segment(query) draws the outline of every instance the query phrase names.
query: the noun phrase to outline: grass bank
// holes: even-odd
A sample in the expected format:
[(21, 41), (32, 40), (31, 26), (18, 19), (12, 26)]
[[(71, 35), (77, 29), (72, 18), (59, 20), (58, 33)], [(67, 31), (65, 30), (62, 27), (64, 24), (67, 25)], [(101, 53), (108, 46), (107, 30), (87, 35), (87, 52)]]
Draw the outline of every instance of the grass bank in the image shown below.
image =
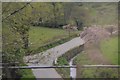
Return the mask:
[[(70, 69), (68, 68), (56, 68), (56, 70), (62, 77), (63, 78), (70, 78)], [(57, 66), (69, 65), (69, 63), (66, 58), (65, 58), (61, 56), (61, 57), (58, 58), (57, 63), (57, 64), (54, 65)]]
[[(83, 69), (78, 69), (77, 72), (77, 78), (118, 78), (118, 70), (116, 67), (115, 69), (109, 68), (81, 68)], [(101, 53), (104, 57), (105, 58), (111, 62), (111, 64), (118, 64), (118, 39), (117, 37), (113, 37), (111, 38), (110, 38), (106, 40), (101, 41), (100, 46)], [(74, 59), (74, 64), (81, 65), (94, 65), (97, 63), (94, 61), (89, 59), (91, 58), (88, 57), (88, 53), (87, 55), (86, 51), (85, 51), (81, 53)]]
[(33, 74), (31, 69), (21, 69), (20, 72), (21, 75), (22, 73), (22, 76), (20, 80), (36, 80), (35, 76)]
[(115, 37), (111, 38), (107, 40), (101, 42), (100, 47), (101, 51), (103, 55), (104, 57), (105, 55), (105, 58), (109, 60), (112, 64), (118, 64), (118, 37)]

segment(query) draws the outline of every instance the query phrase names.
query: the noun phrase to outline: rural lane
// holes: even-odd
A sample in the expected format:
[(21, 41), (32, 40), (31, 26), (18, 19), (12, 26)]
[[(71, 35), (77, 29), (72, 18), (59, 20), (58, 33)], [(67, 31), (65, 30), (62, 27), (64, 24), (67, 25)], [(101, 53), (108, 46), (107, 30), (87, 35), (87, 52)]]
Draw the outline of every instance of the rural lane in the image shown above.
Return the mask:
[[(74, 38), (71, 40), (65, 43), (60, 45), (47, 50), (43, 52), (37, 54), (24, 57), (24, 61), (27, 62), (28, 65), (31, 66), (52, 66), (54, 61), (60, 56), (69, 50), (74, 48), (76, 47), (84, 44), (84, 41), (79, 37), (75, 37), (77, 38)], [(61, 76), (57, 73), (55, 69), (53, 69), (49, 68), (51, 69), (46, 68), (48, 69), (32, 69), (33, 73), (34, 74), (36, 78), (61, 78)]]

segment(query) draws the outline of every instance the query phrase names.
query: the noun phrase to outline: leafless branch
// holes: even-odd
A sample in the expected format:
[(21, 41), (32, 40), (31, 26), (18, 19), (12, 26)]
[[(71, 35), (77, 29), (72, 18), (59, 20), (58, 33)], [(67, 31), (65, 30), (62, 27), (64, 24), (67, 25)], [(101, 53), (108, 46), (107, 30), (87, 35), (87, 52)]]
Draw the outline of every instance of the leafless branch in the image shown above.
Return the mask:
[(2, 20), (2, 22), (11, 16), (19, 12), (25, 8), (29, 5), (30, 5), (30, 1), (29, 3), (27, 3), (22, 7), (21, 8), (14, 11), (7, 16)]

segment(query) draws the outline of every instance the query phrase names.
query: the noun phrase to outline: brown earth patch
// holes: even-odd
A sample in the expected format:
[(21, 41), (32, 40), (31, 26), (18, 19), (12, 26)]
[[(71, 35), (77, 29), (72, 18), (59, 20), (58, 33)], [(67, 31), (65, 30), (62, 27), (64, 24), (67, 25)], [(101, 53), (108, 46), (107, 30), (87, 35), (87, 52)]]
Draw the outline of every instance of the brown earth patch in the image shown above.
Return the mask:
[(105, 39), (109, 39), (110, 36), (111, 38), (111, 34), (106, 28), (100, 27), (88, 27), (90, 28), (86, 28), (80, 35), (80, 36), (84, 41), (85, 39), (86, 44), (85, 42), (85, 46), (84, 49), (86, 53), (87, 54), (89, 59), (96, 64), (111, 64), (102, 54), (100, 50), (100, 41)]

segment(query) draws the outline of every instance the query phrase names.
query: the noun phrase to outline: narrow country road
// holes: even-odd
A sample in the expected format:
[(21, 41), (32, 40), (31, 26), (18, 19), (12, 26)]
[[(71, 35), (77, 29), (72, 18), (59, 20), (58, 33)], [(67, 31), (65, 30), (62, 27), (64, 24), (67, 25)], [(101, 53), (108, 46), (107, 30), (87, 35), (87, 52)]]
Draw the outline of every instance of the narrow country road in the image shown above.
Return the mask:
[[(53, 61), (57, 59), (55, 58), (57, 58), (69, 50), (73, 48), (81, 45), (85, 43), (84, 42), (80, 37), (77, 37), (65, 43), (55, 47), (47, 50), (38, 54), (32, 55), (33, 56), (28, 56), (24, 57), (24, 60), (26, 63), (27, 61), (29, 66), (34, 66), (32, 65), (36, 66), (34, 65), (41, 66), (52, 66), (53, 65)], [(34, 74), (36, 78), (61, 78), (61, 76), (57, 73), (55, 69), (50, 69), (52, 68), (48, 69), (49, 68), (45, 69), (32, 69), (33, 73)]]

